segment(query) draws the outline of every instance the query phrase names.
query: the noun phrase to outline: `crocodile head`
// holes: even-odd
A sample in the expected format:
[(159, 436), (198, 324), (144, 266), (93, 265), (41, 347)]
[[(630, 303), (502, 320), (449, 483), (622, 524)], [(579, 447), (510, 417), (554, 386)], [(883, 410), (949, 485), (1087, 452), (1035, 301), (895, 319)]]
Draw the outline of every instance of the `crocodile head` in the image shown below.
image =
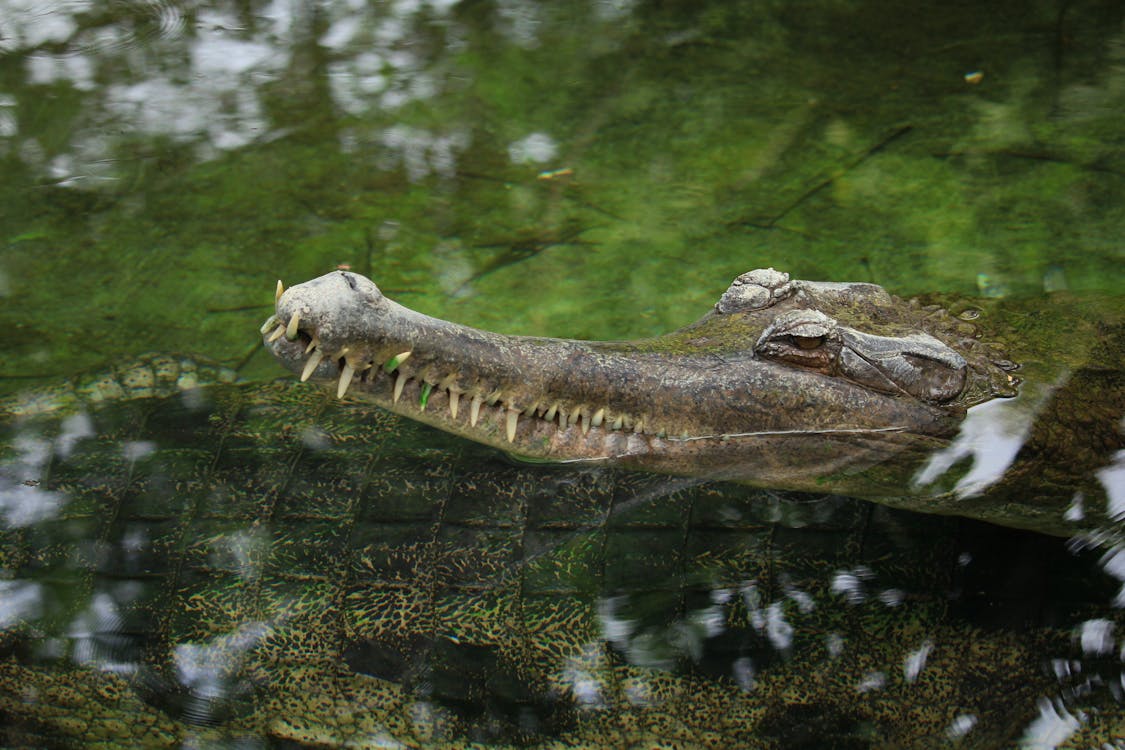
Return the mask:
[(623, 342), (599, 342), (501, 335), (433, 318), (404, 307), (385, 297), (370, 279), (342, 270), (284, 290), (279, 282), (275, 313), (262, 328), (268, 349), (301, 379), (334, 384), (337, 394), (366, 398), (392, 411), (522, 457), (552, 461), (596, 461), (681, 474), (704, 475), (798, 489), (822, 488), (825, 475), (875, 464), (909, 446), (932, 446), (955, 433), (967, 407), (990, 398), (1014, 394), (1014, 381), (990, 349), (974, 339), (975, 328), (943, 311), (899, 300), (874, 284), (797, 281), (769, 268), (741, 274), (702, 320), (657, 338)]

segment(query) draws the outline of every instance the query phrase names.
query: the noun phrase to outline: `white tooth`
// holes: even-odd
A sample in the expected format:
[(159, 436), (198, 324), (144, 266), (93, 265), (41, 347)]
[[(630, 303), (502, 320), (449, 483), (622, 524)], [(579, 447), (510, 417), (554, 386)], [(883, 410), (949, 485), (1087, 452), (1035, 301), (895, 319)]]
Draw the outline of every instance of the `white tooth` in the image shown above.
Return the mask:
[(582, 413), (582, 407), (576, 407), (568, 416), (568, 424), (573, 425), (578, 424), (581, 419)]
[(286, 330), (285, 326), (279, 324), (277, 329), (273, 332), (267, 340), (268, 343), (272, 343), (280, 338), (285, 334)]
[(281, 297), (284, 292), (284, 286), (281, 280), (279, 279), (276, 286), (275, 293), (275, 304), (279, 301)]
[(345, 395), (355, 370), (349, 364), (345, 363), (342, 369), (337, 391), (337, 397), (341, 399)]
[(314, 349), (318, 347), (319, 341), (317, 337), (314, 334), (306, 348), (305, 353), (307, 354)]
[(610, 430), (621, 430), (623, 425), (623, 419), (622, 415), (617, 415), (613, 420), (610, 425)]
[(591, 426), (595, 427), (599, 427), (603, 422), (605, 414), (605, 409), (600, 407), (594, 414), (590, 420)]
[(263, 336), (269, 331), (276, 325), (278, 321), (275, 315), (271, 315), (260, 328), (260, 332)]
[(558, 412), (559, 429), (565, 429), (568, 424), (568, 415), (564, 409), (560, 408)]
[(300, 379), (302, 383), (308, 380), (321, 362), (324, 356), (322, 351), (316, 350), (309, 358), (303, 370)]
[(473, 396), (470, 408), (470, 425), (474, 427), (477, 423), (482, 402), (481, 396), (479, 394)]
[(287, 339), (291, 341), (295, 340), (297, 337), (300, 314), (299, 310), (294, 312), (286, 328), (285, 333)]
[(408, 377), (400, 370), (396, 379), (393, 395), (393, 402), (396, 404), (400, 397)]
[(515, 409), (508, 409), (507, 413), (506, 430), (508, 442), (514, 442), (514, 439), (518, 422), (520, 411)]
[(589, 433), (590, 425), (590, 418), (584, 414), (580, 414), (579, 419), (579, 425), (584, 435)]
[(449, 394), (449, 405), (452, 418), (456, 419), (458, 413), (460, 392), (454, 389), (450, 389)]
[(557, 401), (550, 406), (550, 407), (544, 416), (545, 420), (549, 421), (553, 420), (558, 410), (559, 405)]

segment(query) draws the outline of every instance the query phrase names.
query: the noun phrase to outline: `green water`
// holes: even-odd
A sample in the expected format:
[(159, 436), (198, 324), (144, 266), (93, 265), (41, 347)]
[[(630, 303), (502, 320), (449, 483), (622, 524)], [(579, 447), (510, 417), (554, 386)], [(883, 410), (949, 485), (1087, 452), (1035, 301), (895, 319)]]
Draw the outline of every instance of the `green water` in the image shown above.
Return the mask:
[[(247, 359), (277, 278), (292, 284), (346, 263), (422, 311), (508, 332), (606, 338), (654, 334), (695, 319), (742, 270), (773, 265), (800, 278), (874, 280), (896, 293), (1036, 294), (1045, 286), (1119, 291), (1125, 178), (1122, 156), (1122, 12), (1116, 3), (1015, 3), (952, 10), (944, 4), (830, 3), (818, 8), (762, 3), (650, 5), (623, 3), (380, 3), (354, 10), (346, 3), (135, 4), (101, 12), (80, 4), (4, 11), (0, 69), (0, 143), (4, 172), (0, 208), (0, 322), (7, 333), (0, 387), (11, 390), (27, 378), (72, 373), (147, 350), (189, 351), (236, 364)], [(248, 375), (271, 373), (265, 358), (253, 358)]]
[[(275, 282), (297, 283), (344, 265), (371, 277), (387, 295), (425, 313), (501, 332), (604, 339), (655, 335), (697, 319), (740, 272), (769, 265), (804, 279), (875, 281), (898, 295), (935, 293), (1033, 307), (1071, 294), (1118, 311), (1125, 288), (1125, 9), (1117, 2), (904, 3), (894, 2), (451, 2), (0, 2), (0, 393), (34, 388), (155, 351), (187, 352), (226, 364), (253, 382), (281, 374), (259, 345), (258, 326), (272, 309)], [(617, 620), (639, 623), (633, 643), (606, 648), (622, 660), (689, 680), (637, 743), (717, 741), (689, 720), (694, 690), (712, 714), (731, 746), (882, 746), (907, 741), (886, 729), (917, 723), (926, 702), (940, 706), (930, 744), (1003, 745), (1027, 736), (1061, 737), (1072, 719), (1109, 745), (1120, 726), (1119, 606), (1111, 600), (1123, 573), (1112, 548), (1072, 558), (1064, 542), (942, 521), (931, 538), (916, 517), (877, 516), (866, 535), (840, 548), (796, 534), (804, 526), (836, 530), (834, 503), (751, 495), (702, 520), (655, 522), (650, 536), (608, 536), (624, 579), (581, 585), (586, 614), (612, 603)], [(59, 588), (85, 581), (14, 640), (0, 639), (4, 655), (26, 657), (24, 638), (42, 637), (27, 664), (63, 662), (52, 650), (103, 579), (135, 575), (86, 563), (91, 539), (125, 550), (134, 522), (177, 519), (185, 493), (166, 490), (173, 470), (122, 471), (157, 492), (113, 497), (117, 514), (97, 527), (99, 507), (66, 510), (58, 529), (5, 529), (26, 553), (38, 533), (56, 557), (4, 559), (7, 597), (25, 580)], [(736, 546), (728, 513), (741, 502), (764, 508), (770, 576), (795, 549), (807, 550), (772, 592), (816, 649), (774, 649), (758, 629), (752, 649), (732, 636), (710, 642), (701, 656), (683, 628), (697, 632), (719, 589), (708, 544)], [(849, 660), (845, 687), (815, 684), (832, 624), (800, 615), (787, 586), (816, 591), (831, 612), (849, 611), (830, 584), (839, 569), (876, 562), (880, 586), (926, 589), (919, 616), (887, 621), (882, 609), (850, 620), (852, 641), (871, 635), (870, 660)], [(526, 672), (492, 682), (450, 671), (478, 692), (436, 703), (480, 718), (469, 738), (530, 743), (577, 736), (602, 720), (581, 712), (552, 726), (555, 693), (511, 694)], [(930, 665), (948, 677), (951, 652), (966, 654), (952, 693), (864, 682), (866, 671), (895, 676), (903, 667), (893, 645), (924, 652), (928, 637), (938, 644)], [(413, 481), (436, 464), (455, 478), (465, 448), (396, 422), (408, 454), (386, 471)], [(111, 413), (96, 424), (116, 445), (210, 441), (197, 415), (171, 429)], [(411, 694), (409, 668), (382, 669), (384, 647), (362, 640), (324, 672), (396, 673)], [(133, 683), (142, 703), (190, 725), (192, 684), (166, 689)], [(764, 692), (802, 673), (807, 681), (755, 709), (741, 659), (751, 659)], [(249, 534), (279, 520), (262, 511), (230, 522), (214, 538)], [(314, 740), (271, 722), (253, 747)], [(406, 701), (395, 691), (333, 705), (334, 715), (371, 711), (369, 701)], [(941, 558), (941, 580), (915, 581), (905, 574), (932, 552)], [(244, 712), (245, 694), (234, 689), (202, 725)], [(674, 574), (657, 565), (671, 538), (691, 551)], [(64, 715), (42, 720), (61, 747), (77, 744)], [(149, 660), (161, 648), (215, 633), (160, 632), (170, 643), (139, 646)], [(626, 495), (676, 499), (680, 485), (638, 490), (622, 479)], [(10, 437), (0, 479), (17, 475), (19, 437)], [(0, 693), (0, 717), (33, 727)], [(1025, 688), (1011, 696), (988, 682), (1003, 674)], [(1074, 351), (1065, 328), (1040, 349)], [(981, 565), (959, 574), (958, 552), (962, 544)], [(621, 728), (646, 701), (621, 699)], [(1007, 729), (993, 722), (1009, 696), (1014, 706)], [(345, 522), (365, 530), (363, 515), (349, 505)], [(964, 595), (951, 613), (932, 603)], [(372, 504), (396, 495), (363, 489)], [(315, 560), (308, 569), (324, 575), (332, 560)], [(873, 696), (863, 710), (849, 702), (858, 693)], [(648, 565), (661, 585), (641, 586)], [(883, 513), (845, 503), (846, 514)], [(352, 570), (343, 591), (367, 580)], [(344, 743), (329, 731), (317, 742)]]

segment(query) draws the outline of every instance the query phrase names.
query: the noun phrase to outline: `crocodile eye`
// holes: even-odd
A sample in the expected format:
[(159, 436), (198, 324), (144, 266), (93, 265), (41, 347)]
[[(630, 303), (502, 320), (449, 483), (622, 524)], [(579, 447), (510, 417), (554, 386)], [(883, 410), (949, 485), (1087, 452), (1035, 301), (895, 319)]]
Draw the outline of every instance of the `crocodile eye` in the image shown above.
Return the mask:
[(793, 336), (789, 337), (796, 346), (802, 350), (810, 350), (815, 349), (824, 345), (826, 338), (824, 335), (812, 337), (808, 336)]
[(827, 373), (831, 372), (840, 347), (840, 341), (836, 321), (816, 310), (802, 309), (788, 312), (778, 317), (763, 333), (754, 348), (755, 353), (763, 358), (818, 370)]

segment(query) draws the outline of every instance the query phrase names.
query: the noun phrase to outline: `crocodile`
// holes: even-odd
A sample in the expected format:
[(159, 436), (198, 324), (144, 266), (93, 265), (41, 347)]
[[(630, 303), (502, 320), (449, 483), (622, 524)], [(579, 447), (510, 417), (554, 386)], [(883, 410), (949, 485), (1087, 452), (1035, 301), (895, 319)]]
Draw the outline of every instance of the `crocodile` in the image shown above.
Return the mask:
[[(874, 284), (803, 281), (770, 268), (740, 274), (703, 318), (673, 333), (634, 342), (598, 342), (496, 334), (423, 315), (386, 298), (372, 281), (351, 271), (337, 271), (287, 289), (278, 281), (274, 312), (260, 329), (270, 352), (302, 380), (328, 384), (340, 398), (351, 395), (446, 431), (530, 460), (606, 465), (753, 484), (760, 487), (845, 494), (920, 510), (959, 514), (1064, 535), (1117, 520), (1104, 488), (1091, 480), (1124, 447), (1119, 423), (1124, 405), (1121, 320), (1096, 320), (1088, 339), (1105, 342), (1101, 350), (1051, 376), (1031, 367), (1038, 380), (1019, 399), (1021, 372), (1004, 347), (983, 337), (977, 307), (964, 307), (955, 315), (940, 305), (901, 300)], [(1024, 444), (997, 472), (966, 471), (967, 458), (980, 457), (982, 429), (996, 442)], [(1057, 424), (1044, 431), (1035, 415), (1046, 410), (1058, 414)], [(1065, 403), (1083, 403), (1079, 424)], [(1090, 499), (1080, 511), (1073, 509), (1077, 495)], [(1007, 487), (992, 488), (1003, 477)]]
[(294, 382), (231, 384), (229, 371), (173, 356), (155, 356), (25, 398), (0, 423), (0, 597), (0, 745), (47, 747), (305, 746), (310, 747), (941, 747), (998, 747), (1049, 737), (1061, 747), (1101, 746), (1122, 735), (1125, 718), (1107, 686), (1119, 681), (1120, 664), (1105, 644), (1121, 613), (1107, 607), (1119, 582), (1102, 572), (1104, 552), (1073, 550), (1060, 540), (951, 517), (926, 516), (837, 496), (779, 492), (586, 465), (526, 466), (362, 402), (345, 402)]

